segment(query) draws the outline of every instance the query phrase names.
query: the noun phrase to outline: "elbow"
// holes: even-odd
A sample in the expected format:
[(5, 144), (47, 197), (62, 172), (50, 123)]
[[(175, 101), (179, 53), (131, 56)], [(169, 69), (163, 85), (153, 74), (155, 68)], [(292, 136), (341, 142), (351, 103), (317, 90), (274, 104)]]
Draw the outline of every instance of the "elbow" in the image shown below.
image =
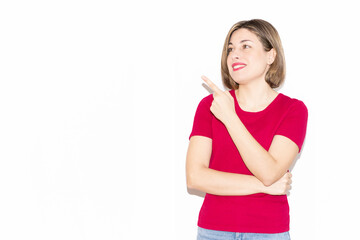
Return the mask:
[(194, 191), (195, 188), (193, 183), (187, 180), (187, 188), (189, 189), (193, 189)]
[(195, 178), (193, 174), (188, 173), (186, 177), (187, 188), (190, 189), (196, 189), (196, 185), (195, 182), (196, 182), (194, 178)]
[(271, 186), (275, 181), (273, 181), (266, 179), (267, 180), (262, 180), (263, 185), (267, 187)]
[(274, 176), (265, 176), (259, 179), (263, 184), (264, 186), (268, 187), (275, 183), (278, 179)]
[(201, 192), (203, 181), (201, 181), (202, 177), (201, 176), (201, 169), (192, 169), (186, 173), (186, 178), (187, 188), (189, 189), (196, 190), (200, 190)]
[(258, 180), (260, 180), (264, 186), (268, 187), (272, 185), (280, 179), (282, 175), (279, 173), (281, 172), (276, 169), (272, 168), (268, 168), (267, 171), (265, 171), (253, 173)]

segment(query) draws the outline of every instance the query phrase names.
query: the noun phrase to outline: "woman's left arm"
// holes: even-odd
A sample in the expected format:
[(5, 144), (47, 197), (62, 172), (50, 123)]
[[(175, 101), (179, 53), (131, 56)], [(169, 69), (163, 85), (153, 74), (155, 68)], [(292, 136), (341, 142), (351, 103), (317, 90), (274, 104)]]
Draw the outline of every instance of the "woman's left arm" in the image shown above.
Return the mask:
[(299, 148), (293, 141), (286, 137), (279, 135), (275, 135), (268, 152), (263, 148), (250, 133), (238, 117), (235, 111), (234, 100), (228, 91), (222, 91), (206, 77), (202, 77), (203, 79), (214, 92), (214, 99), (210, 109), (217, 118), (224, 123), (244, 162), (248, 168), (264, 185), (269, 186), (281, 178), (289, 168), (299, 152)]
[(286, 137), (279, 135), (275, 135), (268, 152), (264, 149), (248, 131), (244, 125), (238, 117), (235, 114), (234, 117), (230, 117), (228, 120), (223, 122), (227, 128), (229, 133), (239, 152), (244, 162), (250, 171), (266, 186), (270, 186), (284, 175), (291, 165), (298, 153), (299, 149), (297, 145), (293, 141)]

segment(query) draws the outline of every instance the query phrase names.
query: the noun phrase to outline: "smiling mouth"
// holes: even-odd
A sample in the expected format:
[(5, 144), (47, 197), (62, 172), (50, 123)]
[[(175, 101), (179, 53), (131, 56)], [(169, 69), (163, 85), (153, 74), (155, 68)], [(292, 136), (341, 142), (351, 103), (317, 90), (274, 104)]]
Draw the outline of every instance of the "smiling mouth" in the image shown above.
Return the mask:
[(247, 65), (240, 64), (236, 64), (238, 65), (233, 66), (233, 71), (237, 71), (242, 69)]

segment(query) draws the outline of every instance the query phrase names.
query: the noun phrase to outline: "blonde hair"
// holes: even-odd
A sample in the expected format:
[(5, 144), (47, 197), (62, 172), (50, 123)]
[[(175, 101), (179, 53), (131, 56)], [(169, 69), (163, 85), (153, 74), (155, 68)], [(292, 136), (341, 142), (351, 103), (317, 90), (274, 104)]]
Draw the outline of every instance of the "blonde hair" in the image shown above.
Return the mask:
[(246, 21), (241, 21), (233, 25), (229, 31), (227, 35), (224, 43), (221, 61), (221, 74), (223, 83), (227, 88), (232, 89), (236, 89), (240, 86), (231, 78), (227, 64), (229, 42), (233, 32), (239, 29), (245, 28), (256, 35), (264, 48), (265, 51), (270, 51), (273, 47), (276, 53), (275, 59), (271, 65), (265, 76), (265, 80), (271, 88), (277, 88), (284, 82), (286, 70), (285, 58), (283, 49), (279, 34), (275, 28), (271, 24), (264, 20), (258, 19), (254, 19)]

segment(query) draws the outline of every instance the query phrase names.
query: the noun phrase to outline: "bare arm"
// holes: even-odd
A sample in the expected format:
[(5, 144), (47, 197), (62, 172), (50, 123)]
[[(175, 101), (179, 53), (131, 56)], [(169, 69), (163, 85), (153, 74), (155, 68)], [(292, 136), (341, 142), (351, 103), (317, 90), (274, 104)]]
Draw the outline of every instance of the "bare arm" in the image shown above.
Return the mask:
[(232, 118), (226, 125), (227, 129), (242, 157), (246, 165), (255, 176), (267, 186), (271, 185), (283, 176), (283, 175), (289, 168), (296, 156), (299, 150), (298, 146), (288, 138), (278, 135), (275, 136), (271, 144), (269, 151), (267, 151), (255, 140), (242, 123), (239, 118)]
[(190, 188), (199, 190), (208, 193), (216, 195), (246, 195), (258, 193), (266, 193), (274, 195), (279, 195), (286, 194), (290, 188), (291, 180), (291, 173), (284, 174), (282, 178), (271, 186), (267, 187), (254, 176), (231, 173), (217, 171), (209, 168), (209, 162), (212, 150), (212, 141), (210, 138), (199, 136), (191, 137), (187, 153), (186, 166), (187, 186)]
[(264, 185), (269, 186), (279, 180), (286, 172), (295, 158), (299, 150), (298, 146), (292, 141), (284, 136), (276, 135), (273, 140), (271, 145), (269, 151), (265, 150), (248, 131), (235, 112), (234, 101), (229, 92), (220, 90), (217, 86), (204, 76), (205, 81), (214, 92), (214, 99), (210, 109), (217, 118), (224, 123), (244, 162), (248, 168)]

